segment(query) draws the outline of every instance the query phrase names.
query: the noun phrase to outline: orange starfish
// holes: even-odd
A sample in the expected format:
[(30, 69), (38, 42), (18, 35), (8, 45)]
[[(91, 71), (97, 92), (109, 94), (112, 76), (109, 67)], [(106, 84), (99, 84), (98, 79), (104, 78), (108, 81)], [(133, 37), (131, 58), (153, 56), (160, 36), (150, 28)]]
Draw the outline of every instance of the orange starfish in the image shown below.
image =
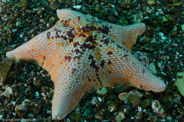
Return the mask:
[(148, 71), (129, 51), (136, 41), (137, 36), (142, 34), (145, 29), (145, 25), (141, 23), (125, 26), (117, 25), (102, 21), (98, 21), (87, 15), (67, 9), (60, 10), (57, 10), (57, 14), (59, 21), (50, 29), (43, 32), (21, 46), (12, 51), (7, 52), (6, 56), (11, 59), (34, 60), (49, 72), (54, 83), (54, 94), (52, 106), (52, 115), (53, 119), (62, 119), (68, 115), (76, 106), (85, 92), (95, 88), (99, 88), (103, 86), (113, 86), (118, 83), (124, 83), (129, 84), (143, 90), (151, 90), (155, 92), (159, 92), (164, 91), (166, 85), (157, 77)]

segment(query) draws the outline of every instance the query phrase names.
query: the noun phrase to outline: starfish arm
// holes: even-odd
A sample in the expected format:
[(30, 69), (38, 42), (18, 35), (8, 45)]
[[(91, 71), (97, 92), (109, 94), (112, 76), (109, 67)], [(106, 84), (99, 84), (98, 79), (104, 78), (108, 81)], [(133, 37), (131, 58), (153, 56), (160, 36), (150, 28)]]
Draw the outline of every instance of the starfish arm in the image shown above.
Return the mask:
[(124, 26), (119, 26), (121, 25), (112, 24), (107, 22), (103, 22), (99, 24), (97, 24), (97, 26), (102, 28), (102, 30), (107, 32), (107, 33), (111, 38), (120, 42), (124, 45), (126, 46), (126, 48), (130, 50), (136, 42), (138, 36), (142, 35), (145, 30), (145, 28), (146, 28), (144, 23), (138, 23), (130, 25)]
[[(112, 54), (110, 55), (103, 55), (104, 59), (105, 59), (110, 62), (109, 64), (109, 68), (112, 72), (109, 79), (117, 79), (120, 83), (129, 84), (140, 89), (146, 90), (149, 91), (151, 90), (155, 92), (160, 92), (164, 91), (166, 86), (164, 82), (160, 79), (154, 75), (140, 62), (128, 51), (128, 49), (122, 45), (115, 44), (111, 44), (111, 46), (106, 49), (108, 49), (112, 50)], [(105, 83), (107, 84), (106, 86), (108, 86), (108, 82), (106, 81)], [(104, 77), (106, 77), (105, 75)]]
[(142, 35), (145, 30), (145, 28), (146, 28), (144, 23), (138, 23), (134, 24), (125, 26), (120, 26), (111, 24), (109, 25), (112, 25), (112, 29), (109, 35), (113, 34), (112, 35), (111, 37), (116, 39), (121, 42), (125, 45), (127, 49), (131, 49), (136, 42), (137, 38), (137, 36), (138, 36)]
[(60, 9), (62, 10), (57, 10), (57, 15), (58, 17), (62, 22), (65, 25), (75, 26), (80, 25), (86, 25), (92, 23), (93, 26), (98, 29), (102, 32), (107, 34), (112, 38), (118, 41), (119, 41), (124, 44), (127, 48), (127, 49), (131, 49), (136, 42), (138, 36), (143, 35), (141, 34), (145, 31), (145, 27), (146, 28), (144, 23), (138, 23), (130, 25), (124, 26), (118, 25), (103, 21), (99, 20), (100, 21), (96, 21), (90, 16), (88, 16), (84, 14), (71, 10), (67, 9)]
[[(43, 58), (40, 58), (44, 56), (42, 55), (46, 55), (46, 49), (44, 49), (46, 45), (45, 42), (45, 35), (46, 31), (36, 36), (32, 39), (20, 46), (13, 50), (6, 53), (7, 58), (12, 59), (21, 60), (19, 59), (24, 60), (33, 60), (38, 62), (39, 64)], [(47, 51), (48, 53), (48, 50)]]
[(54, 94), (52, 106), (52, 118), (55, 119), (60, 120), (66, 117), (76, 106), (80, 101), (81, 98), (86, 90), (86, 88), (85, 83), (79, 80), (80, 79), (75, 79), (73, 75), (71, 73), (64, 71), (63, 72), (61, 76), (61, 73), (59, 74), (55, 77), (57, 79), (54, 82)]

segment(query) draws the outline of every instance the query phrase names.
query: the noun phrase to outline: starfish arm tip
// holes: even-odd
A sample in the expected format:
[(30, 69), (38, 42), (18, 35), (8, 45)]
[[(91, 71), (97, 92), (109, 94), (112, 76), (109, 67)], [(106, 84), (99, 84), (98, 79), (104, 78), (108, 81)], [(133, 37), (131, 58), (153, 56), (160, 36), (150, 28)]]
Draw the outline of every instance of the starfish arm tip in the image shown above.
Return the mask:
[[(138, 88), (148, 91), (158, 92), (162, 92), (166, 89), (166, 85), (161, 79), (154, 75), (150, 73), (147, 74), (151, 77), (145, 78), (143, 78), (140, 83), (141, 85), (138, 86)], [(142, 87), (139, 87), (140, 86)]]
[(163, 92), (166, 88), (166, 84), (162, 81), (160, 80), (158, 84), (155, 84), (158, 86), (154, 87), (156, 88), (152, 90), (155, 92)]
[(141, 35), (145, 32), (146, 28), (146, 25), (144, 23), (140, 23), (140, 31), (141, 29), (140, 34)]
[(13, 59), (14, 57), (13, 53), (14, 52), (10, 51), (6, 53), (6, 57), (10, 59)]
[(57, 75), (54, 81), (54, 96), (52, 102), (52, 118), (58, 120), (60, 120), (66, 117), (77, 105), (80, 102), (81, 98), (86, 90), (85, 82), (81, 81), (76, 82), (76, 79), (68, 72), (67, 72), (63, 74), (65, 75)]

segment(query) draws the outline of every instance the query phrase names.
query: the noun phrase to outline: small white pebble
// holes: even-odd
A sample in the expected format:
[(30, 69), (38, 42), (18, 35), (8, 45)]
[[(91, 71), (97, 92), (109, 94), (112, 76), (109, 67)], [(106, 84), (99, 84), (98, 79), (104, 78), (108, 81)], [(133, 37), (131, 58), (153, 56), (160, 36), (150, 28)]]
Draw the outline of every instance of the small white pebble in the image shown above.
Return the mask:
[(0, 115), (0, 120), (2, 120), (3, 116), (4, 115)]
[(83, 6), (79, 5), (76, 5), (72, 7), (76, 9), (78, 10)]
[(142, 107), (138, 106), (138, 111), (141, 112), (142, 111)]
[(0, 95), (9, 96), (7, 95), (13, 94), (13, 91), (11, 87), (7, 87), (6, 90)]

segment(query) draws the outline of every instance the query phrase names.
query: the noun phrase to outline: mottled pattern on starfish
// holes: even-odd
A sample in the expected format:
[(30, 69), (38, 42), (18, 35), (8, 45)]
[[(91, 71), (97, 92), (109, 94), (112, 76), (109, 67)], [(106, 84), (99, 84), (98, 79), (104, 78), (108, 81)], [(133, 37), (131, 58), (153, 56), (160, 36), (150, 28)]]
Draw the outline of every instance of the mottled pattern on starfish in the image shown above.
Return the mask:
[(57, 10), (57, 14), (59, 21), (50, 29), (43, 32), (21, 46), (12, 51), (6, 53), (7, 57), (13, 59), (34, 60), (47, 70), (51, 77), (54, 83), (54, 94), (52, 106), (52, 117), (55, 119), (62, 119), (68, 115), (76, 106), (85, 92), (91, 89), (109, 86), (113, 86), (118, 83), (129, 84), (143, 90), (151, 90), (155, 92), (160, 92), (164, 90), (166, 86), (160, 79), (148, 71), (128, 50), (135, 44), (137, 36), (142, 34), (145, 29), (145, 25), (141, 23), (125, 26), (117, 25), (102, 21), (95, 21), (94, 18), (84, 14), (67, 9), (63, 9), (61, 10)]

